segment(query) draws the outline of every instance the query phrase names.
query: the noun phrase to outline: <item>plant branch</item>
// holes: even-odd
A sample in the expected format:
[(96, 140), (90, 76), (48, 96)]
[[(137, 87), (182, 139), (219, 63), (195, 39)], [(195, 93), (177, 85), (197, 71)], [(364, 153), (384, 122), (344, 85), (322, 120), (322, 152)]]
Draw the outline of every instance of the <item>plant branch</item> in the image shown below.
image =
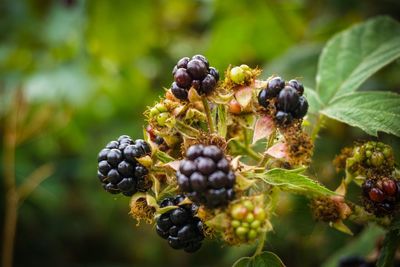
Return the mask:
[(17, 188), (17, 193), (19, 197), (19, 205), (21, 205), (26, 198), (46, 179), (53, 173), (54, 169), (54, 168), (53, 164), (48, 163), (43, 165), (38, 168), (29, 176), (25, 179), (24, 183)]
[(5, 206), (5, 212), (3, 234), (2, 263), (2, 267), (11, 267), (13, 264), (13, 252), (17, 221), (18, 213), (17, 215), (18, 203), (18, 196), (15, 179), (15, 154), (17, 139), (17, 132), (18, 114), (21, 103), (21, 92), (18, 90), (15, 97), (15, 108), (10, 110), (10, 113), (5, 117), (5, 121), (3, 145), (3, 162), (4, 170), (3, 168), (4, 184), (6, 193)]

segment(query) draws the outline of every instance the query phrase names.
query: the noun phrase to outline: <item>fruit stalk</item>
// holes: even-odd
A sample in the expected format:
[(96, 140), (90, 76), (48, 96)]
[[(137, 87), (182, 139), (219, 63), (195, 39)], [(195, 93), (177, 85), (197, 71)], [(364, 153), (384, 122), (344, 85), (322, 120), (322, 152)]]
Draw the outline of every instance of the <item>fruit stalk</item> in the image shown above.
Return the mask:
[(201, 97), (205, 112), (207, 119), (207, 121), (210, 134), (215, 133), (215, 128), (212, 120), (211, 111), (206, 97), (204, 96)]

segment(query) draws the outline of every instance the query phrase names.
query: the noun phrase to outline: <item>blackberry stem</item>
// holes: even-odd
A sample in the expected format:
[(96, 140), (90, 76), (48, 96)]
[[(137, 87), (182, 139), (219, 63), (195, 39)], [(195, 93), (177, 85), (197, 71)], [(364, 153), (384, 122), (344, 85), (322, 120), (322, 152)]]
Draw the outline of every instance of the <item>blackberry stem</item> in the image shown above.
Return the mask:
[(267, 233), (263, 232), (261, 237), (260, 238), (255, 252), (253, 256), (254, 257), (255, 257), (260, 254), (261, 254), (264, 248), (264, 246), (266, 239), (266, 234)]
[(259, 161), (263, 158), (259, 154), (249, 147), (247, 147), (240, 142), (235, 141), (235, 145), (241, 150), (241, 154), (242, 153), (257, 161)]
[(207, 98), (204, 96), (202, 96), (202, 101), (205, 111), (207, 119), (207, 121), (210, 134), (215, 133), (215, 128), (212, 119), (210, 107), (208, 103)]

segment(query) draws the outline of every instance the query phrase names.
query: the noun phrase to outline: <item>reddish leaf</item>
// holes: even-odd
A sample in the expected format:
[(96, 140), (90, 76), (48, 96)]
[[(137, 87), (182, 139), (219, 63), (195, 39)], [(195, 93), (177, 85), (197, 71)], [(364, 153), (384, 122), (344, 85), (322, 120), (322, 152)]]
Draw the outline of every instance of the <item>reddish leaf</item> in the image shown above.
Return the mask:
[(235, 93), (235, 97), (239, 104), (241, 105), (242, 109), (244, 109), (250, 104), (252, 99), (253, 91), (251, 87), (246, 86), (241, 88)]
[(275, 158), (282, 159), (287, 159), (288, 156), (287, 147), (285, 143), (278, 143), (274, 145), (267, 150), (266, 153)]
[(258, 118), (255, 124), (253, 138), (253, 144), (257, 142), (259, 140), (264, 138), (268, 138), (273, 131), (275, 130), (275, 126), (273, 120), (268, 116), (263, 116), (259, 118)]

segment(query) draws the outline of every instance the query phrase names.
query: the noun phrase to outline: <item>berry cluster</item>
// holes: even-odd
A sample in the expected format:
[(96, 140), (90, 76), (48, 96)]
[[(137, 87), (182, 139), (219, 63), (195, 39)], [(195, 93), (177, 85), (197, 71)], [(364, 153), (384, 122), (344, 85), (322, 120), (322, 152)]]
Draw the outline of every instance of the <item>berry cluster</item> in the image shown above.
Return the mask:
[(252, 71), (250, 67), (244, 64), (242, 64), (242, 65), (234, 67), (230, 70), (229, 75), (230, 78), (233, 83), (241, 85), (250, 81), (252, 76)]
[(245, 200), (232, 206), (229, 213), (232, 219), (231, 224), (235, 236), (239, 238), (240, 240), (251, 241), (255, 240), (260, 234), (263, 230), (263, 224), (265, 224), (266, 214), (263, 208), (255, 206), (250, 200)]
[(261, 106), (268, 108), (271, 100), (275, 99), (275, 106), (277, 111), (275, 115), (275, 118), (278, 123), (284, 124), (292, 122), (293, 118), (298, 119), (303, 118), (306, 114), (308, 110), (308, 103), (306, 99), (303, 95), (304, 91), (304, 88), (302, 84), (296, 80), (291, 80), (287, 83), (280, 77), (274, 77), (268, 81), (267, 86), (261, 90), (258, 96), (258, 101)]
[(113, 194), (122, 193), (127, 196), (131, 196), (138, 191), (147, 191), (151, 185), (147, 179), (148, 169), (136, 160), (151, 153), (151, 147), (143, 140), (139, 139), (134, 142), (128, 135), (122, 135), (116, 140), (109, 142), (106, 147), (99, 152), (98, 157), (98, 177), (106, 191)]
[(177, 63), (173, 70), (174, 81), (172, 84), (171, 91), (175, 97), (181, 100), (187, 100), (188, 96), (188, 90), (192, 87), (197, 91), (199, 95), (208, 95), (215, 89), (216, 85), (219, 80), (219, 72), (214, 68), (209, 66), (209, 62), (204, 56), (200, 55), (196, 55), (191, 58), (187, 57), (181, 58)]
[(400, 181), (391, 178), (383, 177), (385, 178), (369, 179), (365, 180), (362, 186), (364, 198), (365, 205), (366, 209), (374, 213), (375, 215), (380, 216), (391, 214), (394, 210), (396, 205), (400, 199)]
[(199, 218), (195, 216), (197, 211), (197, 206), (193, 204), (180, 204), (185, 198), (182, 194), (174, 197), (164, 199), (160, 204), (161, 208), (169, 206), (178, 206), (178, 208), (169, 211), (161, 215), (157, 220), (156, 231), (162, 238), (167, 240), (170, 246), (175, 249), (182, 249), (191, 254), (201, 248), (201, 242), (204, 238), (203, 227), (203, 223)]
[(349, 167), (354, 171), (358, 168), (358, 165), (361, 165), (362, 168), (373, 169), (377, 170), (380, 172), (386, 172), (390, 174), (393, 169), (394, 165), (394, 156), (392, 148), (384, 143), (371, 141), (364, 144), (355, 148), (353, 153), (353, 157)]
[(152, 108), (150, 110), (149, 116), (152, 118), (156, 119), (158, 125), (161, 126), (165, 126), (166, 121), (170, 118), (170, 115), (166, 106), (160, 103), (158, 103)]
[(231, 171), (230, 164), (224, 156), (223, 152), (219, 147), (212, 145), (208, 146), (200, 145), (193, 145), (186, 151), (186, 159), (181, 162), (177, 176), (178, 183), (181, 190), (188, 193), (188, 197), (196, 203), (203, 204), (207, 207), (212, 208), (224, 206), (228, 204), (228, 202), (234, 198), (234, 193), (233, 188), (236, 178), (234, 172)]

